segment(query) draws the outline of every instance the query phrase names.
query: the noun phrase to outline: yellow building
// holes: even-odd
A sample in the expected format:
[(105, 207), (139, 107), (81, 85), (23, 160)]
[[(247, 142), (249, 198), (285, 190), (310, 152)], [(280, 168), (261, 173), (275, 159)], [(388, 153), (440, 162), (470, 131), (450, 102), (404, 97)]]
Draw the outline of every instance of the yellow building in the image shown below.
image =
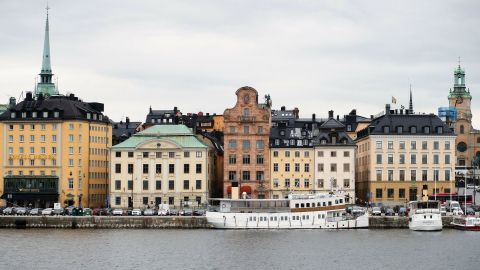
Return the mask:
[(2, 204), (38, 207), (52, 207), (54, 203), (59, 202), (63, 204), (90, 207), (98, 207), (106, 204), (106, 196), (108, 189), (108, 150), (111, 145), (112, 130), (110, 122), (107, 117), (103, 115), (103, 104), (83, 102), (72, 94), (68, 96), (60, 95), (52, 80), (53, 75), (50, 63), (49, 34), (48, 15), (47, 15), (42, 66), (39, 82), (34, 93), (28, 92), (24, 100), (16, 104), (15, 100), (11, 99), (8, 110), (0, 116), (1, 144), (0, 188)]
[(449, 193), (454, 192), (455, 146), (455, 136), (452, 130), (447, 126), (435, 114), (414, 114), (412, 109), (402, 112), (394, 111), (387, 105), (385, 115), (375, 118), (369, 126), (358, 133), (356, 142), (357, 146), (356, 163), (356, 193), (361, 202), (370, 202), (388, 204), (403, 204), (409, 201), (422, 199), (423, 195), (432, 195), (436, 193)]

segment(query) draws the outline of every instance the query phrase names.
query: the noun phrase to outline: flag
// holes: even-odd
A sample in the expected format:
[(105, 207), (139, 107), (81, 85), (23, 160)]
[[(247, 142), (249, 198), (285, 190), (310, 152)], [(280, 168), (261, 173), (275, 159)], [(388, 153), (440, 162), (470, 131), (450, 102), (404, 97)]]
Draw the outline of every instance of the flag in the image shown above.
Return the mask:
[(396, 104), (396, 100), (397, 101), (395, 97), (392, 96), (392, 103), (395, 104)]

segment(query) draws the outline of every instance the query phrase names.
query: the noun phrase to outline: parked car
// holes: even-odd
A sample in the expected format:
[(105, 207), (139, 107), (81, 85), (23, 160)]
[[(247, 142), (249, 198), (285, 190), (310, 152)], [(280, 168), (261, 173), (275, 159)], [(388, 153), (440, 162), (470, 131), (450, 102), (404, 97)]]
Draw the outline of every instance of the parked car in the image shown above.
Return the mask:
[(179, 215), (179, 211), (176, 209), (170, 209), (169, 211), (169, 215), (172, 216), (178, 216)]
[(204, 216), (206, 213), (207, 212), (203, 209), (197, 209), (193, 211), (193, 215), (196, 216)]
[(468, 215), (475, 215), (475, 213), (474, 209), (470, 207), (466, 207), (465, 214)]
[(189, 208), (185, 208), (183, 211), (183, 215), (186, 216), (192, 216), (193, 214), (193, 210)]
[(4, 209), (3, 212), (4, 215), (11, 215), (15, 213), (15, 209), (12, 207), (8, 207)]
[(63, 215), (65, 214), (65, 210), (62, 208), (55, 208), (57, 209), (53, 209), (52, 214), (55, 215)]
[(407, 208), (405, 207), (400, 207), (398, 211), (398, 215), (401, 216), (406, 216), (408, 215), (407, 210)]
[(27, 212), (27, 208), (23, 207), (18, 207), (20, 208), (16, 208), (15, 214), (18, 215), (25, 215), (29, 212)]
[(130, 216), (133, 215), (132, 210), (133, 212), (132, 208), (128, 208), (126, 211), (126, 215)]
[(381, 216), (381, 214), (382, 212), (380, 207), (373, 207), (372, 210), (372, 215), (375, 216)]
[(39, 208), (34, 208), (30, 210), (28, 214), (31, 215), (41, 215), (41, 213), (43, 209)]
[(145, 209), (143, 215), (146, 216), (151, 216), (155, 215), (155, 209), (151, 208), (147, 208), (149, 209)]
[(53, 211), (53, 208), (47, 208), (43, 210), (42, 209), (41, 215), (52, 215)]
[(160, 216), (165, 216), (169, 215), (169, 205), (165, 204), (161, 204), (159, 205), (158, 214)]
[(83, 216), (92, 216), (92, 211), (93, 213), (92, 209), (88, 208), (84, 208), (83, 211)]
[(112, 215), (116, 216), (120, 216), (124, 214), (123, 210), (121, 209), (113, 209), (112, 214)]
[(65, 208), (65, 215), (72, 215), (75, 208), (74, 206), (69, 206)]
[(139, 209), (133, 209), (132, 212), (132, 216), (141, 216), (142, 215), (142, 211)]
[(393, 209), (391, 208), (386, 208), (385, 213), (386, 216), (395, 216), (395, 213)]

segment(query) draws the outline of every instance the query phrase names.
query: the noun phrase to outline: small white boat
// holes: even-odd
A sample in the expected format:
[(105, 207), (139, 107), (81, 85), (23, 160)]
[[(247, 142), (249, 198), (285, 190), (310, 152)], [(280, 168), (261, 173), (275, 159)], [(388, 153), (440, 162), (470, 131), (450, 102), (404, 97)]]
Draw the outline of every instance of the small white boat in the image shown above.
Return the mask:
[(416, 231), (438, 231), (443, 229), (440, 207), (440, 203), (437, 201), (414, 201), (410, 202), (409, 223), (409, 229)]
[(215, 228), (222, 229), (334, 229), (367, 228), (369, 224), (368, 213), (367, 209), (355, 207), (355, 211), (350, 211), (353, 213), (347, 213), (344, 199), (345, 195), (327, 194), (329, 193), (301, 195), (292, 194), (286, 199), (210, 199), (211, 204), (206, 214), (207, 222)]
[(472, 231), (480, 231), (480, 217), (470, 216), (460, 216), (458, 217), (454, 217), (453, 222), (451, 223), (456, 229)]

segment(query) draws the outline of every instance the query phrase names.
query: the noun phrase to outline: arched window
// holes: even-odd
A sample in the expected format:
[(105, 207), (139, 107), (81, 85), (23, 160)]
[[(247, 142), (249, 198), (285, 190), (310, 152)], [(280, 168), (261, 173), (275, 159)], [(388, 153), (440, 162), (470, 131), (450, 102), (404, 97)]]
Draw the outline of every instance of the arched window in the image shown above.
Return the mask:
[(243, 116), (250, 116), (250, 109), (248, 108), (244, 108), (243, 112)]
[(460, 134), (464, 134), (464, 126), (462, 125), (460, 125)]

